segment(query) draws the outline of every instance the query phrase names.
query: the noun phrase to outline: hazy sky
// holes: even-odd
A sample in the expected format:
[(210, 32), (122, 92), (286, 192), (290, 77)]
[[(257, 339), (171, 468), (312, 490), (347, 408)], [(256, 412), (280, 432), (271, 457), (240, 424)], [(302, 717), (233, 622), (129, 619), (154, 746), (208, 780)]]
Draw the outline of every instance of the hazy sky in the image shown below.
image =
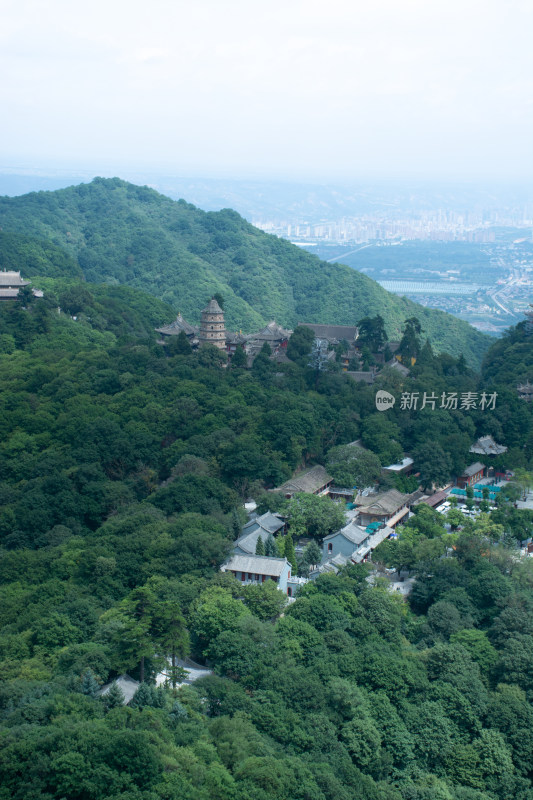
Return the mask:
[(0, 165), (90, 165), (104, 173), (127, 164), (185, 174), (322, 179), (380, 176), (514, 179), (533, 176), (533, 0), (304, 0), (186, 0), (94, 0), (83, 4), (74, 0), (0, 0), (0, 109)]

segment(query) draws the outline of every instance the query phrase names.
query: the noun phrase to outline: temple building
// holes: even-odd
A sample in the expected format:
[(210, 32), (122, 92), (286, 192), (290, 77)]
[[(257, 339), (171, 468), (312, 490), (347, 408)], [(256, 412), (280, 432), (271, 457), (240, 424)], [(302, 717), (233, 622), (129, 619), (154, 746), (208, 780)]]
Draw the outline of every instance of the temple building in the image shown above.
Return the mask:
[(487, 456), (495, 456), (500, 455), (506, 452), (508, 448), (506, 446), (497, 444), (492, 436), (488, 435), (487, 436), (481, 437), (471, 446), (469, 452), (476, 454)]
[(248, 338), (261, 347), (266, 342), (274, 349), (280, 346), (286, 348), (292, 332), (292, 330), (285, 329), (273, 320), (270, 323), (257, 333), (251, 334)]
[(298, 325), (307, 327), (314, 331), (316, 339), (325, 339), (330, 345), (337, 345), (343, 341), (347, 342), (349, 346), (353, 346), (358, 338), (359, 332), (357, 326), (349, 326), (311, 323), (305, 322), (299, 322)]
[(196, 337), (198, 333), (198, 327), (192, 325), (187, 322), (180, 313), (179, 313), (176, 319), (171, 323), (160, 328), (156, 328), (156, 331), (164, 336), (176, 336), (183, 332), (184, 332), (189, 340), (190, 341)]
[(13, 300), (17, 298), (20, 289), (30, 284), (30, 282), (21, 278), (20, 272), (10, 271), (3, 270), (5, 271), (0, 271), (0, 300)]
[(284, 328), (274, 321), (271, 322), (258, 332), (247, 335), (245, 349), (251, 361), (255, 358), (265, 343), (269, 345), (273, 355), (285, 353), (292, 331)]

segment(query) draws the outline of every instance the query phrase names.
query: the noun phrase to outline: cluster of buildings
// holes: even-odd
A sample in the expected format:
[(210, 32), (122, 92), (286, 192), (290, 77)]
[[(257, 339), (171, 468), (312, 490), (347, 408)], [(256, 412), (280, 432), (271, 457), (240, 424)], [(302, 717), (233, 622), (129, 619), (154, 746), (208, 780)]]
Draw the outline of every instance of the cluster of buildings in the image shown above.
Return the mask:
[[(286, 351), (292, 330), (286, 329), (273, 320), (258, 332), (246, 334), (226, 330), (223, 310), (214, 297), (201, 312), (201, 321), (200, 326), (191, 325), (180, 313), (172, 323), (155, 329), (161, 336), (161, 344), (182, 333), (186, 336), (193, 350), (208, 342), (226, 353), (230, 361), (239, 347), (246, 353), (248, 367), (252, 364), (254, 359), (266, 342), (270, 345), (273, 360), (280, 362), (287, 360)], [(353, 365), (360, 365), (362, 350), (357, 326), (320, 324), (301, 321), (298, 325), (310, 328), (315, 333), (315, 345), (314, 352), (320, 369), (324, 368), (328, 362), (336, 361), (338, 346), (343, 346), (340, 360), (342, 371), (355, 380), (371, 385), (384, 367), (389, 366), (398, 371), (404, 376), (409, 374), (408, 368), (400, 363), (394, 355), (386, 363), (383, 352), (374, 354), (374, 364), (366, 369), (353, 369)], [(388, 342), (389, 349), (392, 355), (397, 349), (400, 342)]]
[[(497, 221), (488, 218), (481, 213), (457, 213), (442, 209), (431, 212), (421, 213), (415, 217), (405, 218), (388, 218), (381, 216), (344, 217), (336, 221), (304, 222), (273, 220), (257, 220), (252, 223), (265, 232), (271, 233), (298, 243), (318, 243), (322, 242), (349, 243), (363, 243), (373, 241), (394, 242), (414, 240), (442, 241), (493, 242), (497, 239), (493, 228)], [(525, 221), (521, 218), (519, 226), (523, 226)]]
[[(331, 497), (335, 499), (353, 499), (348, 512), (349, 520), (341, 529), (325, 537), (322, 543), (322, 558), (319, 564), (312, 565), (309, 579), (293, 575), (290, 563), (284, 558), (256, 554), (258, 539), (262, 539), (265, 548), (268, 538), (283, 534), (286, 530), (286, 523), (283, 516), (269, 512), (260, 516), (253, 516), (243, 528), (241, 535), (234, 543), (233, 556), (221, 567), (222, 571), (229, 571), (244, 584), (261, 584), (273, 579), (279, 589), (290, 598), (294, 597), (302, 585), (325, 572), (335, 572), (348, 563), (358, 564), (369, 559), (373, 550), (385, 539), (395, 535), (394, 529), (409, 513), (409, 509), (422, 495), (421, 491), (406, 495), (394, 490), (373, 494), (353, 496), (353, 490), (339, 489), (333, 486), (333, 480), (322, 466), (317, 465), (295, 476), (274, 490), (289, 498), (298, 493), (304, 493)], [(296, 551), (302, 551), (306, 540), (297, 544)]]
[[(323, 466), (319, 465), (304, 470), (273, 490), (288, 499), (301, 492), (348, 502), (345, 526), (323, 538), (321, 562), (310, 566), (309, 579), (292, 575), (291, 565), (286, 558), (257, 554), (258, 540), (262, 539), (264, 549), (269, 538), (287, 533), (286, 521), (282, 515), (268, 512), (260, 516), (254, 514), (242, 529), (240, 537), (234, 542), (233, 555), (220, 569), (231, 572), (243, 584), (262, 584), (272, 579), (279, 590), (292, 599), (302, 585), (324, 573), (335, 573), (348, 564), (356, 564), (369, 560), (376, 547), (387, 538), (395, 538), (397, 525), (405, 522), (414, 506), (423, 503), (436, 509), (446, 501), (450, 492), (463, 496), (467, 487), (475, 487), (475, 500), (482, 500), (479, 481), (505, 479), (509, 476), (479, 461), (474, 461), (456, 480), (457, 487), (453, 489), (449, 486), (444, 490), (430, 495), (419, 489), (411, 493), (403, 493), (395, 489), (377, 492), (355, 494), (353, 489), (335, 486), (332, 478)], [(484, 456), (487, 461), (506, 452), (507, 448), (495, 442), (491, 435), (478, 438), (469, 451)], [(385, 468), (383, 472), (408, 474), (413, 469), (413, 459), (407, 456), (400, 462)], [(301, 553), (309, 539), (303, 539), (295, 545), (296, 554)], [(359, 442), (352, 442), (353, 446), (361, 446)]]
[(171, 324), (155, 329), (162, 337), (162, 342), (183, 332), (194, 349), (206, 343), (211, 344), (227, 354), (230, 359), (239, 347), (243, 350), (252, 361), (266, 341), (274, 354), (284, 352), (293, 330), (287, 330), (273, 321), (256, 333), (248, 334), (227, 331), (225, 326), (224, 313), (216, 299), (212, 298), (208, 304), (201, 312), (201, 322), (199, 327), (191, 324), (185, 320), (180, 313)]

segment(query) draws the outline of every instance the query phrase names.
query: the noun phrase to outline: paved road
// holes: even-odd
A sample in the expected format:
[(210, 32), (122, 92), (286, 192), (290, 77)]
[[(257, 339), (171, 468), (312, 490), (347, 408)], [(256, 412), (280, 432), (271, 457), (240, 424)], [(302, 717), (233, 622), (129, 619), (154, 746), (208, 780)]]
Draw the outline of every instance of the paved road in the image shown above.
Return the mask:
[(368, 244), (358, 248), (331, 259), (327, 260), (327, 263), (332, 263), (336, 261), (341, 260), (352, 254), (353, 254), (369, 247), (373, 246), (372, 244)]
[(517, 501), (517, 507), (520, 509), (526, 509), (533, 510), (533, 492), (529, 491), (526, 500), (521, 500)]

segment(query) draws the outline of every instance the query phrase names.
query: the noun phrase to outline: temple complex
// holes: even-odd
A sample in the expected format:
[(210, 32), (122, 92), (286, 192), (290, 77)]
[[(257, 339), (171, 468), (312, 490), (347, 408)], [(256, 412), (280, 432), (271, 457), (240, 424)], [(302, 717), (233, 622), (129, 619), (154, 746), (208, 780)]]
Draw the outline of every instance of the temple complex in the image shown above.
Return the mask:
[(214, 297), (201, 312), (201, 323), (199, 328), (187, 322), (180, 313), (172, 323), (156, 329), (162, 336), (162, 343), (168, 337), (177, 336), (183, 332), (187, 337), (192, 347), (196, 348), (206, 343), (212, 344), (221, 350), (225, 351), (230, 359), (237, 349), (241, 348), (252, 361), (266, 341), (275, 355), (285, 351), (292, 331), (285, 329), (273, 320), (257, 333), (248, 334), (227, 331), (225, 327), (224, 312)]

